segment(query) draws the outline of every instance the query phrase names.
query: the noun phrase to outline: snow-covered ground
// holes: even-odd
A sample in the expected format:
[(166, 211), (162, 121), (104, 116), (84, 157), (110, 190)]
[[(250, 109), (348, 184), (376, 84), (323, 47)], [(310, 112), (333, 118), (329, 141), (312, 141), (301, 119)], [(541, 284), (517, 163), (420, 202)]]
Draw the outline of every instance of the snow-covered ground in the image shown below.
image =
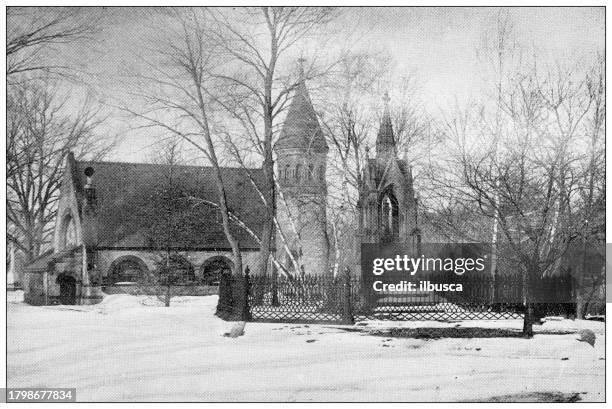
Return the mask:
[(221, 336), (233, 325), (214, 317), (217, 296), (175, 298), (170, 308), (161, 307), (151, 298), (112, 294), (97, 306), (62, 306), (34, 307), (21, 303), (14, 292), (8, 302), (8, 387), (76, 387), (78, 401), (451, 401), (485, 399), (503, 395), (537, 392), (579, 393), (583, 401), (604, 401), (604, 323), (591, 321), (549, 321), (534, 329), (539, 332), (572, 331), (590, 327), (597, 335), (596, 347), (575, 340), (576, 334), (539, 334), (530, 340), (519, 338), (451, 338), (431, 339), (393, 338), (369, 335), (366, 331), (397, 327), (497, 327), (521, 329), (521, 320), (449, 323), (429, 322), (370, 322), (352, 327), (361, 331), (344, 331), (341, 326), (247, 323), (245, 336), (233, 339)]

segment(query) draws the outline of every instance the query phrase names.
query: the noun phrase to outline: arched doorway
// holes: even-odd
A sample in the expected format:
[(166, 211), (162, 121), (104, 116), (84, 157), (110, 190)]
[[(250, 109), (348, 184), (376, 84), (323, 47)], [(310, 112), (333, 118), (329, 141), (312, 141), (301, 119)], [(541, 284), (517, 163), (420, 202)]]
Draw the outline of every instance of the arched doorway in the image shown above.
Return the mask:
[(73, 276), (65, 274), (60, 274), (57, 278), (57, 283), (60, 288), (60, 303), (64, 305), (72, 305), (76, 304), (76, 280)]
[(218, 286), (223, 274), (231, 274), (233, 263), (228, 258), (221, 256), (216, 256), (208, 259), (201, 265), (199, 278), (200, 282), (205, 285)]

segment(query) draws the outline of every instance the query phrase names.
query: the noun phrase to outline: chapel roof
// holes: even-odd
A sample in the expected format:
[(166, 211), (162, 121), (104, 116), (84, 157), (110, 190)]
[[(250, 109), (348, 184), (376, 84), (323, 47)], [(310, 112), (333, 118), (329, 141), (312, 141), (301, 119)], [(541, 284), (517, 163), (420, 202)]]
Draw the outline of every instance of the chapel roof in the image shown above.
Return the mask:
[[(156, 210), (154, 204), (164, 190), (168, 188), (170, 165), (156, 164), (92, 161), (75, 161), (74, 175), (76, 176), (75, 187), (79, 190), (86, 184), (84, 170), (89, 167), (94, 168), (93, 183), (97, 196), (98, 246), (114, 248), (149, 248), (151, 244), (150, 234)], [(171, 247), (189, 249), (226, 249), (230, 247), (223, 230), (220, 211), (213, 205), (191, 201), (189, 206), (181, 206), (180, 225), (179, 233), (173, 236)], [(249, 178), (249, 173), (256, 183), (260, 183), (264, 177), (261, 169), (250, 169), (223, 167), (221, 170), (230, 211), (258, 236), (261, 232), (265, 218), (266, 209)], [(214, 169), (209, 166), (172, 166), (173, 183), (186, 201), (187, 195), (218, 204), (218, 194)], [(259, 245), (247, 231), (236, 223), (232, 223), (231, 230), (243, 248), (257, 249)]]

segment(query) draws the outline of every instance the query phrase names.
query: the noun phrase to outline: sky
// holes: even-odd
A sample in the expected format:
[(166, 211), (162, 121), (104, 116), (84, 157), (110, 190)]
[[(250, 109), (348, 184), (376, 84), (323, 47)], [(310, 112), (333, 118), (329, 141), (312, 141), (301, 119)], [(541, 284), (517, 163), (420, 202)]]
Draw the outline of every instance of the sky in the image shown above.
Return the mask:
[[(500, 11), (498, 8), (357, 8), (342, 9), (338, 18), (329, 25), (335, 41), (326, 40), (317, 51), (334, 53), (334, 48), (348, 47), (354, 50), (384, 51), (392, 57), (394, 64), (393, 74), (398, 77), (407, 72), (413, 73), (418, 85), (418, 98), (425, 110), (435, 117), (456, 101), (481, 97), (485, 88), (487, 67), (480, 52), (487, 31), (491, 29)], [(605, 8), (548, 8), (509, 8), (508, 12), (513, 22), (517, 40), (528, 55), (537, 56), (538, 64), (553, 64), (558, 61), (577, 62), (604, 50), (605, 32)], [(102, 26), (95, 49), (81, 49), (76, 47), (72, 50), (73, 56), (88, 55), (85, 62), (88, 71), (94, 74), (95, 84), (101, 100), (107, 103), (123, 98), (120, 78), (124, 68), (135, 64), (135, 56), (143, 53), (143, 40), (150, 34), (150, 10), (127, 8), (106, 8), (103, 13)], [(150, 129), (135, 129), (134, 121), (121, 112), (108, 108), (109, 118), (103, 132), (118, 135), (119, 143), (108, 159), (126, 161), (150, 161), (157, 140), (156, 133)], [(296, 51), (317, 49), (317, 43), (308, 45), (296, 44)]]
[[(423, 99), (429, 110), (444, 105), (456, 96), (461, 98), (480, 93), (480, 78), (483, 74), (483, 61), (477, 56), (486, 32), (491, 30), (499, 13), (500, 8), (376, 8), (372, 9), (351, 9), (351, 13), (365, 20), (371, 20), (369, 34), (364, 37), (364, 42), (380, 45), (388, 50), (397, 62), (397, 71), (414, 70), (421, 86)], [(514, 24), (514, 32), (522, 47), (537, 54), (539, 59), (548, 62), (559, 60), (577, 61), (584, 55), (603, 50), (605, 38), (604, 15), (603, 9), (589, 8), (509, 8), (509, 15)]]

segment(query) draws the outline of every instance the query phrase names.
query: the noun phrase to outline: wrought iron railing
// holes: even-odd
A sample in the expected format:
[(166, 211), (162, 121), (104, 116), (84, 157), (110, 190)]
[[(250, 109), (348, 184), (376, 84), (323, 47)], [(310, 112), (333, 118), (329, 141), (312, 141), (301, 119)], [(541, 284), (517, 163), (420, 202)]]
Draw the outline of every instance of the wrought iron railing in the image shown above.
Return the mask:
[[(269, 275), (265, 276), (251, 276), (249, 282), (249, 303), (252, 319), (256, 321), (299, 322), (350, 322), (367, 319), (396, 320), (440, 320), (510, 319), (522, 317), (524, 310), (524, 288), (522, 275), (505, 275), (494, 279), (486, 276), (466, 275), (455, 279), (454, 283), (462, 283), (462, 292), (427, 291), (378, 293), (373, 296), (359, 277), (344, 274), (339, 277), (317, 275), (291, 279)], [(529, 288), (536, 307), (536, 315), (571, 315), (575, 309), (572, 296), (572, 281), (570, 277), (551, 277), (534, 281)], [(445, 277), (432, 275), (427, 280), (433, 283), (443, 283)]]

